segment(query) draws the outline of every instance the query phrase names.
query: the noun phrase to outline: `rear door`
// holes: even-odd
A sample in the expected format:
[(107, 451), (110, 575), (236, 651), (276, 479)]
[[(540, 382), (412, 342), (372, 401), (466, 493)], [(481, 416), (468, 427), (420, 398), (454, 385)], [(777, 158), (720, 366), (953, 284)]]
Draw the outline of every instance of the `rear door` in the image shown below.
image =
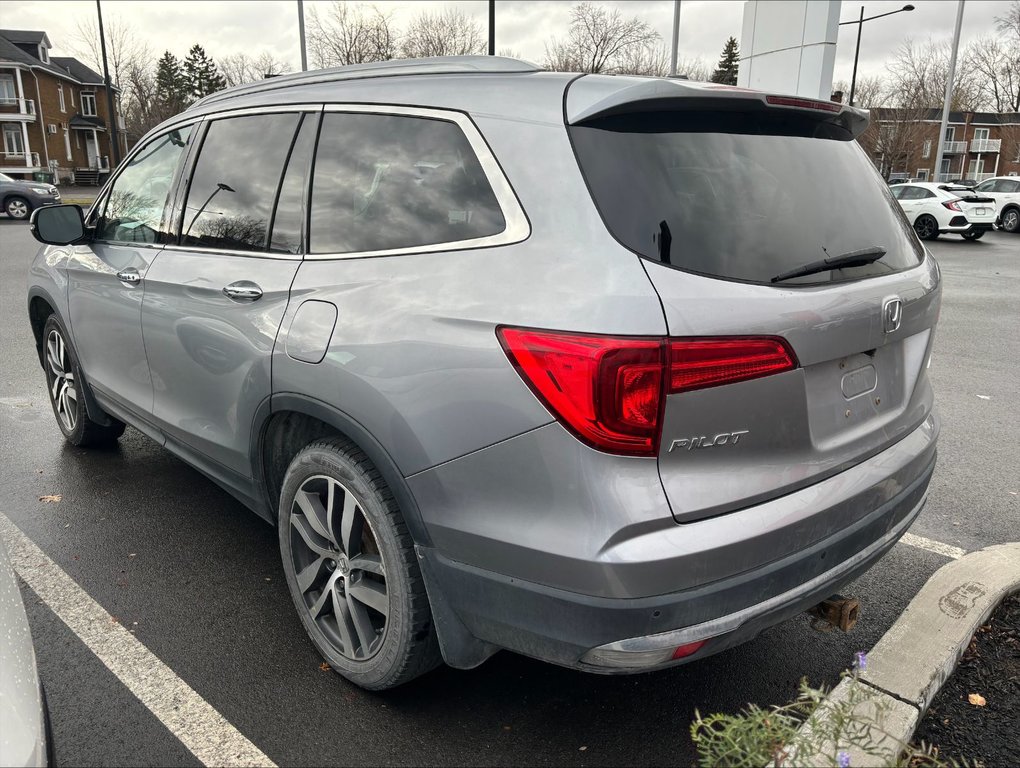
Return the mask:
[(142, 327), (154, 389), (153, 414), (169, 441), (226, 483), (238, 486), (251, 477), (249, 450), (254, 412), (270, 393), (270, 359), (279, 327), (287, 305), (290, 286), (301, 260), (304, 181), (310, 161), (318, 113), (268, 111), (263, 114), (220, 118), (207, 122), (184, 196), (178, 244), (167, 245), (146, 274)]
[[(660, 475), (676, 519), (685, 521), (726, 513), (801, 488), (846, 469), (898, 441), (924, 422), (933, 404), (925, 368), (939, 306), (938, 270), (917, 240), (885, 184), (847, 130), (829, 121), (831, 115), (732, 103), (726, 111), (663, 111), (660, 101), (656, 110), (591, 119), (569, 128), (578, 158), (607, 226), (620, 243), (641, 256), (648, 276), (660, 295), (673, 346), (673, 393), (667, 397), (659, 461)], [(703, 362), (690, 343), (707, 339), (740, 341), (748, 337), (782, 339), (793, 353), (795, 369), (759, 377), (751, 360)], [(736, 371), (738, 382), (685, 390), (677, 367), (712, 373), (715, 366)], [(876, 257), (868, 263), (822, 269), (800, 277), (780, 277), (802, 266), (863, 251)]]

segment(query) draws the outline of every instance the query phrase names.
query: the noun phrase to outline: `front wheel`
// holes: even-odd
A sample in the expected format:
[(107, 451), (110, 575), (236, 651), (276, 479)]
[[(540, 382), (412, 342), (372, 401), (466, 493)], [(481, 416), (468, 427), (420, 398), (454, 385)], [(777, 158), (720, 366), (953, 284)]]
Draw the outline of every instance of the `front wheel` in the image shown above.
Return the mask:
[(1004, 231), (1012, 233), (1020, 232), (1020, 209), (1014, 208), (1010, 208), (1001, 215), (1001, 227)]
[(290, 464), (282, 488), (279, 519), (279, 536), (285, 574), (297, 612), (312, 642), (333, 669), (357, 685), (374, 691), (398, 686), (436, 667), (441, 661), (429, 604), (412, 540), (393, 497), (374, 466), (358, 448), (344, 439), (319, 440), (300, 451)]
[(937, 220), (931, 215), (925, 214), (917, 218), (914, 224), (915, 231), (921, 240), (933, 240), (938, 238), (939, 234), (939, 229)]
[(4, 209), (8, 216), (13, 219), (22, 220), (27, 218), (31, 212), (32, 208), (31, 204), (24, 198), (17, 196), (13, 196), (5, 200)]
[(84, 379), (74, 351), (68, 340), (67, 334), (55, 315), (50, 315), (45, 324), (43, 332), (43, 361), (49, 397), (58, 425), (65, 438), (73, 445), (81, 447), (109, 444), (117, 440), (125, 430), (124, 423), (110, 417), (108, 426), (93, 420), (88, 414), (83, 393)]
[(962, 233), (962, 237), (966, 240), (973, 241), (980, 240), (984, 236), (985, 232), (984, 230), (977, 230), (979, 231), (974, 231)]

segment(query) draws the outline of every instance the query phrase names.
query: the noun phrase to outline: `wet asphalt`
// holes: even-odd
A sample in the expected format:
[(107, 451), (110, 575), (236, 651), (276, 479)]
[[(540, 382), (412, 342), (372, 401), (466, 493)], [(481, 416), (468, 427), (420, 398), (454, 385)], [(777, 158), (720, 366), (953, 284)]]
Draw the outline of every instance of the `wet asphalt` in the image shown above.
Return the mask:
[[(697, 759), (688, 732), (694, 710), (734, 712), (750, 702), (768, 706), (794, 697), (801, 677), (815, 684), (833, 684), (856, 652), (874, 644), (945, 557), (901, 544), (844, 592), (862, 601), (862, 620), (851, 633), (818, 633), (803, 616), (768, 630), (753, 641), (702, 662), (655, 674), (626, 677), (594, 677), (502, 652), (472, 672), (440, 669), (396, 691), (368, 694), (325, 671), (293, 612), (282, 572), (275, 531), (195, 471), (130, 428), (114, 450), (84, 451), (64, 445), (49, 406), (24, 306), (27, 269), (37, 248), (25, 224), (0, 219), (0, 509), (95, 600), (279, 765), (693, 765)], [(944, 301), (931, 372), (943, 421), (939, 460), (928, 502), (912, 533), (969, 550), (1020, 538), (1020, 409), (1020, 237), (994, 232), (975, 244), (947, 236), (930, 245), (944, 272)], [(198, 762), (173, 736), (30, 590), (22, 585), (51, 711), (57, 762), (63, 765), (192, 765)], [(40, 503), (44, 494), (62, 494), (59, 504)]]

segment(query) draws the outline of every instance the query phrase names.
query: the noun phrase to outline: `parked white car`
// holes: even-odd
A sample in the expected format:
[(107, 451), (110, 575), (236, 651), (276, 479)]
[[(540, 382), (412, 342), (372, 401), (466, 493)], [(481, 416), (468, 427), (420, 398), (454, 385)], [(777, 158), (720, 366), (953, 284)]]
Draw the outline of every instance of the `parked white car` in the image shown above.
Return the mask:
[(994, 199), (996, 203), (996, 221), (1003, 230), (1013, 233), (1020, 233), (1020, 177), (1001, 176), (987, 180), (976, 186), (975, 192), (984, 197), (989, 197)]
[(992, 230), (996, 219), (996, 205), (993, 197), (980, 195), (967, 189), (932, 183), (912, 183), (891, 186), (890, 191), (898, 201), (920, 240), (931, 240), (948, 233), (957, 234), (968, 240), (979, 240), (987, 230)]

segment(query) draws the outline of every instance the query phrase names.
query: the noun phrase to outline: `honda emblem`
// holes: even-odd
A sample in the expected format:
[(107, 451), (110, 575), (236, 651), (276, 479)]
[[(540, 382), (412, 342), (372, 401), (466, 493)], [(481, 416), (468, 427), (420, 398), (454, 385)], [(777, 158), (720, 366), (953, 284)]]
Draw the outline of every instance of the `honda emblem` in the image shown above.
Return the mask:
[(883, 308), (883, 324), (884, 332), (888, 334), (896, 331), (900, 328), (902, 317), (902, 301), (898, 298), (892, 298), (885, 301)]

